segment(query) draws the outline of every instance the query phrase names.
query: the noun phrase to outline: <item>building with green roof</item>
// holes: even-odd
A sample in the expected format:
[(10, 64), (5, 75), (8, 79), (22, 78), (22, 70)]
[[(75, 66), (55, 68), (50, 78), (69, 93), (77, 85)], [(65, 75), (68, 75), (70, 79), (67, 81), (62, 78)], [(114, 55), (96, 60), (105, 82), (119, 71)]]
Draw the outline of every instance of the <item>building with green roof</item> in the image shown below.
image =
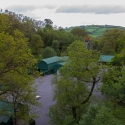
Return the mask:
[(114, 56), (115, 55), (100, 55), (99, 60), (100, 63), (107, 63), (111, 61), (112, 58), (113, 60)]
[[(14, 106), (13, 102), (9, 102), (4, 100), (1, 100), (0, 103), (0, 125), (14, 125), (13, 121), (14, 119), (13, 120), (14, 116)], [(27, 107), (25, 108), (23, 104), (19, 103), (17, 104), (16, 105), (16, 110), (21, 113), (23, 114), (21, 115), (29, 115), (27, 111)], [(18, 118), (17, 123), (19, 120)]]
[(38, 65), (36, 66), (38, 66), (38, 70), (41, 72), (43, 72), (43, 74), (47, 74), (56, 73), (56, 72), (59, 68), (60, 67), (64, 64), (62, 63), (65, 62), (68, 58), (68, 56), (61, 57), (55, 56), (53, 57), (49, 57), (51, 58), (42, 59), (39, 63), (38, 61)]
[(54, 66), (54, 73), (57, 73), (57, 70), (63, 66), (64, 66), (66, 62), (61, 62), (63, 63), (59, 63)]
[(42, 59), (38, 64), (38, 70), (44, 73), (45, 74), (49, 74), (53, 73), (53, 68), (56, 64), (60, 62), (60, 58), (57, 56), (53, 56), (55, 57), (45, 58), (47, 59)]
[[(55, 56), (54, 57), (50, 57), (50, 58), (43, 59), (39, 62), (38, 63), (37, 68), (38, 66), (38, 70), (44, 74), (48, 74), (47, 75), (49, 74), (56, 73), (59, 68), (63, 66), (64, 66), (65, 63), (68, 58), (68, 56), (61, 57)], [(99, 59), (99, 63), (107, 63), (111, 61), (112, 58), (113, 60), (114, 56), (115, 55), (100, 55)]]
[(13, 104), (10, 102), (4, 101), (0, 101), (0, 125), (4, 125), (2, 124), (7, 125), (13, 125), (12, 117), (14, 113), (14, 111)]

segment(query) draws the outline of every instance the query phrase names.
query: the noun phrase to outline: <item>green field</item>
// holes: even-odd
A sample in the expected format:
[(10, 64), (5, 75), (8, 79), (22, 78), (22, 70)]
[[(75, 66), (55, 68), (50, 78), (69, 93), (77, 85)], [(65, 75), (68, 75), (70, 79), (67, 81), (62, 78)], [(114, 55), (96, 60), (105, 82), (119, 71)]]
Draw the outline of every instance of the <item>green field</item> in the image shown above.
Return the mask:
[[(85, 25), (82, 26), (78, 26), (80, 27), (86, 30), (87, 32), (88, 30), (88, 32), (92, 37), (96, 38), (102, 36), (105, 31), (117, 28), (120, 29), (124, 29), (125, 31), (125, 27), (116, 26), (108, 25), (88, 25), (84, 26)], [(70, 27), (68, 28), (64, 29), (68, 32), (72, 30), (72, 29), (76, 27)], [(77, 27), (79, 27), (77, 26), (75, 26)]]

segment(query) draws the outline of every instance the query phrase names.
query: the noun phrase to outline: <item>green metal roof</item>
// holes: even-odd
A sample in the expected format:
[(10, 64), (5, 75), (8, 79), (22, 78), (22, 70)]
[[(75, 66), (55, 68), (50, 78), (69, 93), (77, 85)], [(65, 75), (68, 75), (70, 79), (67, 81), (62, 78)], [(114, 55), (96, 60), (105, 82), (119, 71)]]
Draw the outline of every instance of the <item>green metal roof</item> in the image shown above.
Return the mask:
[(70, 57), (66, 56), (62, 56), (64, 57), (59, 57), (60, 62), (64, 62)]
[(114, 56), (112, 55), (100, 55), (99, 62), (110, 62), (113, 57), (114, 59)]
[(56, 64), (59, 65), (63, 66), (67, 63), (65, 62), (60, 63)]
[(56, 73), (58, 69), (65, 65), (66, 62), (61, 62), (63, 63), (57, 63), (54, 67), (54, 73)]
[(14, 112), (13, 108), (13, 104), (10, 102), (4, 101), (0, 101), (0, 111), (3, 111), (4, 114), (0, 114), (0, 122), (7, 123), (10, 118), (13, 114)]
[(53, 56), (55, 57), (45, 58), (47, 59), (42, 59), (42, 61), (47, 62), (45, 63), (49, 64), (56, 62), (59, 62), (60, 60), (61, 59), (57, 56)]

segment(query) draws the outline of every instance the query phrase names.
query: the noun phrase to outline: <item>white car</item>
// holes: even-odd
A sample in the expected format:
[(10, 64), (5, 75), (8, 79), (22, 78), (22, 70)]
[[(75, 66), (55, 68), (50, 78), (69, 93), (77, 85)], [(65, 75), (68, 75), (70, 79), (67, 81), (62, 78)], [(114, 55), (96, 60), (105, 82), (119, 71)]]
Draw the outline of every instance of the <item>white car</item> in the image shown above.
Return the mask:
[(35, 98), (35, 100), (38, 100), (42, 97), (38, 95), (37, 95)]

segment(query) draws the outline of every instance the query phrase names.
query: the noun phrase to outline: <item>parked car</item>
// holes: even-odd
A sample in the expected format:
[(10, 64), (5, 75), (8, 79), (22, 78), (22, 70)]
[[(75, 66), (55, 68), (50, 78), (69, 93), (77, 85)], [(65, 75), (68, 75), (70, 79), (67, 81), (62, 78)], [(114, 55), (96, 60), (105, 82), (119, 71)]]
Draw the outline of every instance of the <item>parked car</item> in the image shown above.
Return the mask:
[(35, 98), (35, 100), (38, 100), (42, 97), (38, 95), (37, 95)]

